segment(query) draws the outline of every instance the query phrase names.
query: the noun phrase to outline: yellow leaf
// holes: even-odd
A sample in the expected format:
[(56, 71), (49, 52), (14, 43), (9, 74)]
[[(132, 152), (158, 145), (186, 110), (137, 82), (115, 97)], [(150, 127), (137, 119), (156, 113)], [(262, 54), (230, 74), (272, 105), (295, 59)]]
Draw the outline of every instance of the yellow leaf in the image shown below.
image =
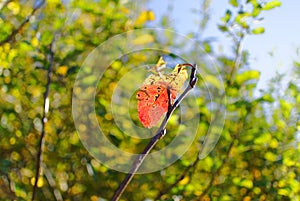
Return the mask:
[(85, 191), (86, 191), (86, 186), (85, 186), (81, 184), (77, 183), (73, 186), (72, 187), (70, 191), (71, 195), (74, 195), (82, 193)]
[(154, 39), (153, 35), (147, 34), (143, 34), (145, 35), (142, 35), (133, 40), (133, 44), (136, 45), (144, 45), (148, 43), (150, 43), (154, 41)]
[(161, 67), (165, 67), (166, 63), (163, 59), (162, 56), (157, 63), (155, 67), (159, 73), (159, 75), (151, 75), (144, 81), (143, 85), (150, 85), (154, 83), (164, 82), (168, 84), (171, 88), (173, 90), (177, 92), (181, 89), (184, 83), (188, 77), (188, 73), (187, 72), (186, 67), (179, 64), (176, 65), (173, 71), (169, 74), (162, 74), (158, 71)]
[(49, 3), (56, 4), (60, 3), (60, 0), (48, 0)]
[(67, 72), (68, 68), (67, 66), (62, 66), (58, 67), (58, 69), (56, 71), (57, 73), (63, 76), (65, 76)]
[(261, 193), (261, 189), (259, 187), (255, 187), (253, 190), (254, 193), (256, 194), (260, 194)]
[(11, 137), (9, 141), (11, 145), (14, 145), (16, 142), (16, 138), (12, 137), (12, 139)]
[(190, 180), (191, 179), (187, 176), (183, 178), (179, 183), (181, 185), (186, 185)]
[(205, 165), (204, 167), (203, 165), (204, 170), (209, 171), (211, 171), (212, 167), (213, 167), (214, 163), (211, 157), (207, 156), (207, 157), (203, 159), (203, 161)]
[(240, 184), (242, 186), (250, 189), (253, 188), (253, 181), (249, 179), (245, 179), (241, 181)]
[(271, 134), (269, 133), (263, 133), (258, 137), (254, 140), (255, 145), (256, 144), (264, 144), (269, 142), (272, 138)]
[(148, 21), (153, 21), (155, 18), (155, 16), (153, 12), (148, 10), (146, 11), (142, 11), (135, 21), (134, 24), (136, 26), (141, 26), (147, 22)]
[(284, 158), (283, 160), (283, 164), (289, 167), (294, 166), (295, 165), (295, 161), (290, 158)]
[(134, 53), (136, 54), (132, 55), (132, 62), (134, 65), (138, 65), (142, 62), (148, 61), (146, 60), (148, 59), (147, 56), (143, 53)]
[(248, 70), (250, 71), (246, 71), (238, 75), (237, 74), (235, 81), (236, 79), (237, 84), (241, 84), (249, 80), (254, 79), (258, 80), (260, 76), (260, 72), (255, 70)]
[(155, 20), (155, 16), (153, 12), (151, 11), (149, 11), (148, 14), (148, 20), (152, 21)]
[(120, 61), (114, 61), (111, 65), (111, 67), (115, 70), (119, 70), (122, 66), (122, 62)]
[(285, 189), (279, 189), (278, 192), (279, 196), (280, 195), (288, 196), (289, 194), (289, 192)]
[(37, 47), (39, 43), (38, 39), (35, 37), (33, 39), (32, 37), (31, 43), (33, 47)]
[(269, 145), (270, 145), (271, 148), (277, 148), (278, 146), (278, 141), (276, 139), (272, 139)]
[(277, 160), (277, 155), (271, 152), (267, 152), (264, 157), (265, 157), (265, 159), (269, 161), (274, 162)]
[(121, 11), (126, 14), (127, 14), (131, 11), (130, 10), (124, 7), (120, 9), (122, 10)]
[(19, 161), (21, 156), (20, 155), (20, 154), (14, 151), (13, 151), (10, 156), (10, 158), (16, 161)]
[(3, 48), (4, 52), (8, 53), (9, 52), (11, 48), (10, 43), (5, 43), (3, 47), (5, 48)]
[(243, 198), (243, 201), (251, 201), (251, 197), (249, 196), (247, 196)]
[(215, 76), (210, 75), (206, 75), (208, 76), (205, 76), (205, 81), (211, 84), (217, 88), (220, 89), (221, 87), (220, 79), (219, 81)]
[(96, 201), (101, 200), (100, 198), (95, 195), (91, 196), (90, 200), (92, 201)]
[[(39, 177), (37, 184), (37, 185), (39, 188), (43, 186), (44, 184), (44, 182), (43, 177)], [(34, 185), (35, 183), (35, 177), (32, 177), (31, 180), (31, 184)]]
[(8, 8), (9, 9), (14, 13), (12, 14), (17, 15), (19, 13), (20, 9), (20, 5), (18, 3), (14, 2), (10, 2), (10, 4), (9, 2), (7, 6)]
[(176, 65), (172, 73), (166, 76), (166, 81), (171, 84), (171, 88), (178, 92), (182, 87), (184, 83), (187, 79), (188, 78), (188, 74), (185, 66), (179, 65), (180, 64)]

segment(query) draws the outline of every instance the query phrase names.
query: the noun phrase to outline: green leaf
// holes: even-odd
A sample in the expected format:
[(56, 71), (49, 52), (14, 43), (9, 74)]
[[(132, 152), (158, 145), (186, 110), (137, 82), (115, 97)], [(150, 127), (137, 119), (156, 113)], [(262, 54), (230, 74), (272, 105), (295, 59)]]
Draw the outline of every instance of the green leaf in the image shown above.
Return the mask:
[(248, 70), (250, 71), (246, 71), (236, 76), (236, 80), (237, 84), (241, 84), (249, 80), (254, 79), (258, 80), (260, 76), (260, 72), (255, 70)]
[(236, 16), (235, 21), (236, 23), (240, 25), (244, 28), (248, 28), (250, 26), (247, 24), (247, 20), (246, 19), (251, 16), (253, 15), (247, 12), (243, 12), (245, 13), (240, 13)]
[(293, 63), (295, 67), (300, 67), (300, 62), (294, 61), (294, 63)]
[(232, 6), (237, 7), (238, 7), (238, 1), (236, 0), (230, 0), (229, 2)]
[(223, 25), (218, 25), (219, 30), (223, 32), (224, 32), (228, 31), (228, 27)]
[(212, 51), (210, 44), (208, 42), (204, 42), (203, 45), (205, 52), (209, 53), (213, 52)]
[(275, 162), (277, 159), (277, 155), (274, 153), (270, 152), (266, 152), (264, 157), (265, 157), (266, 160), (271, 162)]
[(258, 101), (263, 101), (271, 103), (274, 102), (274, 98), (269, 94), (267, 94), (263, 95), (260, 99), (259, 97)]
[(225, 23), (229, 22), (230, 18), (231, 20), (232, 12), (230, 10), (226, 10), (226, 13), (224, 17), (220, 19)]
[(220, 80), (216, 77), (211, 75), (207, 75), (206, 77), (205, 75), (205, 81), (209, 84), (213, 85), (214, 86), (218, 89), (220, 89), (222, 85), (220, 82)]
[(293, 107), (293, 104), (289, 103), (289, 102), (284, 100), (280, 100), (279, 102), (280, 104), (280, 108), (281, 106), (283, 116), (287, 119), (289, 119), (291, 114), (291, 111)]
[(270, 133), (266, 132), (267, 133), (263, 133), (258, 137), (254, 140), (254, 144), (258, 144), (260, 145), (264, 144), (269, 143), (269, 142), (272, 138), (272, 135)]
[(245, 179), (240, 182), (240, 186), (241, 186), (245, 187), (249, 189), (253, 188), (253, 181), (249, 179)]
[(41, 39), (41, 43), (44, 45), (49, 45), (53, 39), (53, 33), (50, 31), (44, 31), (46, 32), (42, 33)]
[(267, 3), (263, 6), (263, 10), (270, 10), (276, 8), (274, 7), (278, 7), (281, 6), (281, 2), (277, 0), (272, 0), (274, 1), (271, 1)]
[(289, 195), (289, 190), (288, 192), (287, 188), (281, 188), (283, 189), (279, 189), (278, 192), (279, 195), (284, 195), (285, 196)]
[(260, 34), (264, 33), (265, 31), (264, 27), (259, 27), (254, 29), (253, 28), (252, 33), (257, 35)]
[(258, 7), (254, 7), (252, 13), (252, 17), (256, 17), (260, 14), (261, 10), (261, 6), (256, 6)]

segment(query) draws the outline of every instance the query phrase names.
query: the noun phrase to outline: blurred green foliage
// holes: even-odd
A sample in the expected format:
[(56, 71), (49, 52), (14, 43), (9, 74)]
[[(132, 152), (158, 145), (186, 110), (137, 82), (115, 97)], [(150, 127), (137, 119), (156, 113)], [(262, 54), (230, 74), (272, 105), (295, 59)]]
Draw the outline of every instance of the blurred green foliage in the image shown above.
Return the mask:
[[(42, 175), (38, 183), (38, 200), (98, 200), (110, 198), (125, 175), (107, 168), (92, 157), (83, 146), (75, 129), (72, 117), (71, 104), (73, 85), (82, 62), (93, 49), (106, 40), (120, 33), (131, 30), (146, 27), (147, 22), (154, 19), (156, 13), (142, 9), (143, 1), (138, 4), (128, 1), (94, 1), (76, 0), (68, 1), (50, 0), (46, 2), (38, 1), (7, 1), (0, 2), (0, 176), (0, 200), (30, 200), (34, 181), (38, 143), (41, 134), (44, 96), (49, 59), (49, 45), (55, 37), (54, 71), (51, 76), (52, 82), (50, 89), (50, 110), (45, 128), (46, 134), (46, 142), (43, 154)], [(228, 8), (220, 22), (219, 29), (232, 40), (233, 51), (231, 56), (216, 53), (209, 39), (201, 38), (200, 42), (207, 53), (215, 59), (225, 84), (226, 106), (227, 116), (219, 142), (213, 151), (205, 158), (193, 164), (202, 146), (203, 137), (209, 128), (211, 117), (215, 115), (208, 105), (209, 98), (198, 96), (197, 100), (200, 111), (200, 122), (196, 140), (181, 160), (161, 171), (149, 174), (136, 175), (122, 197), (123, 200), (136, 200), (153, 199), (158, 195), (160, 200), (300, 200), (300, 150), (299, 146), (300, 124), (300, 84), (291, 80), (285, 88), (281, 83), (282, 76), (275, 77), (258, 96), (253, 96), (260, 76), (259, 72), (251, 69), (247, 64), (249, 52), (240, 48), (246, 35), (263, 34), (264, 27), (255, 27), (253, 22), (261, 19), (261, 14), (281, 5), (279, 1), (268, 1), (250, 0), (242, 4), (240, 1), (230, 0)], [(159, 55), (143, 52), (133, 54), (114, 62), (106, 72), (98, 85), (96, 105), (97, 118), (110, 140), (117, 146), (129, 152), (138, 153), (147, 145), (147, 140), (131, 139), (115, 127), (110, 105), (112, 93), (118, 82), (129, 69), (123, 66), (132, 66), (144, 63), (155, 63)], [(178, 129), (178, 114), (176, 113), (167, 128), (169, 134), (155, 149), (162, 147), (168, 144)], [(135, 125), (140, 125), (136, 113), (134, 95), (130, 100), (131, 117)], [(222, 83), (215, 79), (216, 74), (203, 75), (207, 83), (219, 87)], [(134, 41), (139, 45), (153, 41), (154, 36), (146, 35)], [(203, 21), (199, 24), (202, 30), (206, 27), (209, 14), (208, 9), (203, 9)], [(294, 61), (294, 71), (298, 81), (300, 76), (299, 61)], [(163, 45), (175, 44), (170, 34)], [(197, 48), (190, 50), (190, 55), (198, 56)], [(117, 109), (121, 113), (128, 109), (126, 105)], [(209, 1), (203, 1), (203, 8), (208, 8)], [(162, 25), (167, 26), (167, 16), (162, 21)], [(203, 63), (199, 68), (210, 68)], [(192, 118), (195, 114), (185, 114)], [(185, 43), (178, 46), (184, 49)], [(123, 126), (129, 126), (126, 121)]]

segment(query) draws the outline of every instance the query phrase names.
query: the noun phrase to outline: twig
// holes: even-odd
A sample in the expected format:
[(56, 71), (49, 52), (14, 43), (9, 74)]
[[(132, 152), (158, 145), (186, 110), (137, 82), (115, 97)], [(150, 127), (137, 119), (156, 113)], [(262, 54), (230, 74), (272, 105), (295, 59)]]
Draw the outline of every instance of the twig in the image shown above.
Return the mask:
[(1, 41), (0, 42), (0, 46), (11, 40), (12, 40), (13, 37), (28, 23), (30, 19), (35, 13), (39, 8), (41, 8), (45, 1), (43, 0), (41, 0), (41, 2), (39, 4), (35, 5), (34, 9), (31, 12), (18, 27), (11, 32), (6, 38)]
[[(119, 200), (119, 199), (126, 188), (141, 165), (154, 146), (156, 145), (158, 141), (164, 137), (166, 133), (166, 129), (165, 128), (172, 114), (186, 96), (191, 89), (193, 89), (197, 82), (198, 78), (196, 76), (197, 65), (186, 64), (182, 64), (182, 66), (190, 66), (192, 67), (189, 84), (182, 94), (179, 97), (172, 106), (173, 107), (169, 107), (168, 111), (156, 134), (151, 140), (140, 155), (136, 158), (129, 172), (125, 178), (120, 184), (118, 188), (115, 192), (111, 200), (111, 201), (115, 201)], [(170, 97), (170, 92), (168, 92), (168, 93)]]
[(46, 90), (44, 96), (44, 108), (42, 120), (42, 129), (39, 144), (39, 149), (37, 155), (37, 160), (35, 177), (35, 181), (33, 189), (32, 199), (30, 200), (34, 201), (35, 200), (38, 182), (41, 172), (41, 168), (43, 160), (43, 152), (45, 144), (45, 126), (47, 122), (47, 116), (49, 109), (49, 99), (50, 85), (52, 81), (52, 74), (54, 63), (54, 55), (53, 46), (55, 38), (55, 36), (53, 40), (50, 44), (49, 47), (50, 52), (49, 59), (49, 65), (47, 73), (47, 79)]

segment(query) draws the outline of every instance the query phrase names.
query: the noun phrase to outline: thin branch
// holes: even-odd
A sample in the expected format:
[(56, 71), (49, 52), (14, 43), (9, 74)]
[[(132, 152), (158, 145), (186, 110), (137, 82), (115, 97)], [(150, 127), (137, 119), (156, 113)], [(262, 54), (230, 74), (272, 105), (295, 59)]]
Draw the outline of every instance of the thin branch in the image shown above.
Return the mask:
[(37, 155), (37, 160), (35, 177), (35, 181), (33, 189), (32, 199), (30, 200), (34, 201), (36, 196), (37, 187), (39, 178), (41, 174), (42, 165), (43, 159), (43, 152), (45, 144), (45, 126), (47, 122), (47, 116), (49, 109), (49, 99), (50, 85), (52, 81), (52, 74), (54, 63), (54, 53), (53, 49), (54, 41), (55, 37), (49, 46), (50, 53), (49, 58), (49, 65), (47, 73), (47, 79), (46, 90), (44, 96), (44, 108), (42, 120), (42, 129), (39, 144), (39, 149)]
[(6, 37), (6, 38), (1, 41), (0, 42), (0, 46), (10, 41), (14, 38), (17, 33), (19, 33), (22, 28), (28, 23), (30, 19), (35, 13), (39, 8), (41, 8), (45, 1), (43, 0), (39, 3), (40, 4), (35, 5), (34, 9), (31, 12), (23, 21), (19, 26), (10, 33), (11, 34)]
[(192, 67), (189, 84), (185, 90), (179, 97), (172, 106), (173, 107), (169, 107), (168, 111), (156, 134), (151, 140), (140, 155), (136, 158), (129, 172), (126, 176), (125, 178), (120, 184), (118, 188), (115, 192), (111, 200), (112, 201), (118, 201), (121, 196), (137, 171), (145, 159), (152, 149), (157, 143), (158, 141), (164, 137), (166, 133), (166, 129), (165, 128), (172, 114), (179, 105), (183, 99), (187, 96), (188, 92), (193, 89), (197, 82), (198, 78), (196, 76), (197, 65), (186, 64), (182, 64), (182, 66), (190, 66)]

